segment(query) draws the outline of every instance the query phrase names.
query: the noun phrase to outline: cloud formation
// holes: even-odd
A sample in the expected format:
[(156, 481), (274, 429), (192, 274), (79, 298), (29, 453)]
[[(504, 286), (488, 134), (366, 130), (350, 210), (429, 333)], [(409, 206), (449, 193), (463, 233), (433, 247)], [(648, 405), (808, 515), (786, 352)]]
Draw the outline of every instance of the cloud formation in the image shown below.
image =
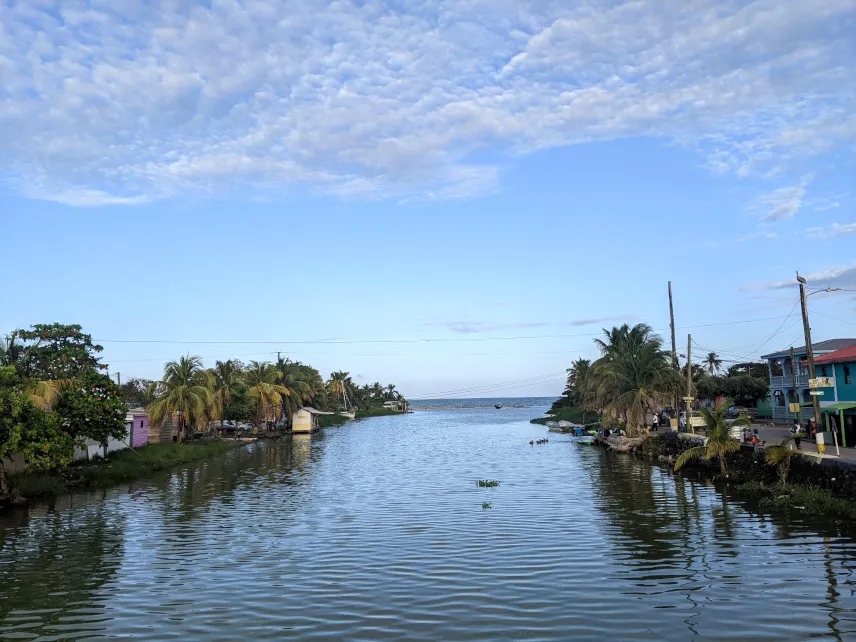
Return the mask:
[(542, 322), (508, 323), (491, 323), (476, 321), (445, 321), (441, 322), (431, 322), (424, 324), (428, 326), (445, 328), (453, 332), (461, 334), (471, 334), (489, 332), (500, 330), (545, 327), (548, 323)]
[[(807, 5), (798, 0), (654, 0), (585, 2), (449, 0), (442, 3), (387, 3), (376, 0), (213, 0), (19, 0), (0, 5), (0, 170), (21, 194), (76, 205), (131, 204), (188, 193), (205, 195), (225, 190), (276, 193), (298, 184), (346, 198), (461, 198), (489, 192), (499, 183), (502, 158), (543, 148), (631, 136), (653, 136), (699, 149), (714, 171), (753, 175), (794, 155), (823, 153), (856, 136), (856, 67), (842, 63), (852, 56), (852, 18), (856, 0), (825, 0)], [(804, 195), (797, 190), (778, 194), (765, 215), (772, 219), (794, 216)]]
[(635, 318), (629, 315), (623, 316), (613, 316), (590, 318), (584, 318), (561, 323), (560, 325), (575, 327), (598, 324), (605, 322), (618, 321), (627, 322)]
[[(801, 275), (807, 280), (809, 289), (841, 288), (843, 294), (852, 296), (852, 292), (856, 291), (856, 263), (834, 267), (813, 273)], [(797, 288), (797, 282), (795, 276), (789, 279), (745, 287), (741, 290), (772, 290)]]
[(758, 197), (752, 206), (753, 210), (757, 212), (762, 221), (769, 222), (774, 222), (794, 217), (801, 208), (806, 194), (806, 188), (812, 177), (807, 176), (802, 178), (798, 185), (779, 188), (767, 194)]
[(805, 230), (805, 233), (814, 238), (820, 238), (824, 239), (856, 233), (856, 223), (846, 224), (833, 223), (826, 227), (819, 227), (809, 228)]

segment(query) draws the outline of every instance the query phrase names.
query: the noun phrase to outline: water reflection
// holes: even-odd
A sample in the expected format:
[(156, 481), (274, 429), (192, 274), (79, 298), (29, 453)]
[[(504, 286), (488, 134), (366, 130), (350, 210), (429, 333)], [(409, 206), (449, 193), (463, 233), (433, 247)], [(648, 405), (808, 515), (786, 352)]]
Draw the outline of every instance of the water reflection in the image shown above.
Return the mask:
[(23, 637), (34, 629), (63, 638), (77, 636), (82, 632), (93, 634), (104, 629), (104, 604), (97, 597), (106, 584), (115, 578), (124, 547), (124, 520), (101, 505), (93, 505), (75, 513), (68, 511), (37, 511), (24, 520), (18, 515), (20, 525), (15, 535), (6, 539), (0, 551), (0, 638)]
[[(0, 638), (18, 630), (45, 638), (77, 636), (82, 630), (112, 638), (217, 640), (226, 639), (638, 639), (683, 640), (696, 635), (706, 639), (848, 639), (856, 635), (856, 586), (853, 579), (854, 542), (834, 524), (759, 512), (757, 507), (707, 483), (635, 460), (580, 447), (561, 435), (540, 448), (527, 445), (545, 429), (526, 423), (531, 409), (470, 409), (372, 419), (315, 435), (240, 448), (224, 458), (198, 463), (106, 492), (70, 496), (55, 505), (9, 516), (0, 535)], [(502, 480), (498, 488), (481, 490), (473, 482), (481, 477)]]

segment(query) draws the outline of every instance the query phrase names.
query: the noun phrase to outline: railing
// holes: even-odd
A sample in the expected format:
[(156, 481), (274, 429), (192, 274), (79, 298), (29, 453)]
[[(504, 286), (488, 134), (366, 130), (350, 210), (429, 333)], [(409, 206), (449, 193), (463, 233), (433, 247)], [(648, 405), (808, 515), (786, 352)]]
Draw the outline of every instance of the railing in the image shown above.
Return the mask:
[[(786, 407), (774, 406), (772, 410), (772, 415), (774, 422), (789, 423), (793, 421), (793, 413)], [(801, 407), (800, 418), (802, 420), (806, 420), (813, 416), (813, 407)]]
[[(785, 376), (775, 377), (770, 377), (770, 384), (771, 388), (793, 388), (793, 378), (790, 374)], [(807, 387), (808, 385), (809, 375), (796, 375), (796, 383), (797, 387)]]

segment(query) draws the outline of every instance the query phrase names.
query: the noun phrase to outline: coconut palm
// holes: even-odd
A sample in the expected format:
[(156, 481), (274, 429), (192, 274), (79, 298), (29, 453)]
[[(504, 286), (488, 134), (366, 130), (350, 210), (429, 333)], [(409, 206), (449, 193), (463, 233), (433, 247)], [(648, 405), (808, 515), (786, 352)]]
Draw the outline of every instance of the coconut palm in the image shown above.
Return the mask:
[(242, 369), (238, 363), (232, 360), (225, 361), (216, 361), (215, 366), (211, 372), (214, 378), (214, 419), (222, 419), (223, 410), (242, 381), (243, 373)]
[(709, 374), (712, 375), (720, 370), (722, 364), (722, 360), (719, 357), (716, 352), (709, 352), (704, 361), (708, 368)]
[(396, 400), (396, 395), (398, 394), (395, 389), (397, 387), (393, 384), (388, 384), (385, 388), (385, 398), (388, 400)]
[(353, 397), (353, 392), (354, 386), (349, 373), (342, 371), (337, 371), (332, 373), (328, 382), (327, 386), (331, 393), (340, 401), (348, 396)]
[(726, 454), (740, 449), (740, 442), (730, 435), (731, 427), (751, 425), (751, 417), (743, 416), (737, 419), (731, 424), (726, 423), (729, 404), (726, 400), (712, 409), (702, 408), (700, 412), (707, 428), (707, 440), (705, 445), (686, 450), (677, 459), (674, 468), (676, 472), (692, 459), (703, 459), (707, 461), (718, 457), (721, 471), (724, 475), (727, 471), (725, 458)]
[(767, 464), (775, 467), (781, 483), (783, 486), (787, 484), (787, 480), (792, 460), (798, 451), (790, 448), (790, 443), (793, 438), (789, 436), (781, 442), (781, 444), (771, 446), (766, 449), (765, 460)]
[(662, 339), (654, 333), (650, 326), (638, 324), (632, 328), (626, 324), (608, 331), (604, 329), (605, 339), (595, 341), (602, 354), (601, 358), (591, 365), (591, 371), (586, 377), (589, 398), (594, 406), (611, 416), (623, 418), (630, 435), (639, 433), (646, 424), (646, 414), (668, 403), (679, 384), (668, 354), (662, 348)]
[(287, 392), (283, 395), (282, 404), (285, 415), (289, 421), (295, 412), (301, 408), (303, 404), (309, 401), (313, 396), (313, 390), (310, 384), (300, 378), (298, 374), (289, 372), (282, 375), (278, 381), (279, 385), (286, 389)]
[(266, 362), (251, 361), (245, 372), (244, 380), (248, 388), (248, 395), (255, 400), (257, 408), (257, 424), (262, 420), (275, 422), (280, 419), (283, 408), (283, 397), (289, 397), (293, 394), (291, 390), (279, 383), (282, 374), (273, 364)]
[(147, 408), (151, 423), (159, 424), (174, 413), (178, 414), (179, 422), (178, 441), (183, 441), (185, 428), (190, 426), (200, 430), (206, 427), (211, 415), (215, 402), (213, 389), (214, 385), (214, 377), (204, 369), (200, 356), (183, 356), (177, 361), (171, 361), (165, 364), (162, 381), (152, 383), (147, 392), (152, 401)]
[(573, 404), (580, 406), (585, 405), (585, 399), (587, 392), (587, 385), (589, 382), (589, 376), (591, 372), (591, 360), (581, 358), (574, 361), (571, 366), (567, 371), (568, 375), (567, 380), (567, 394)]

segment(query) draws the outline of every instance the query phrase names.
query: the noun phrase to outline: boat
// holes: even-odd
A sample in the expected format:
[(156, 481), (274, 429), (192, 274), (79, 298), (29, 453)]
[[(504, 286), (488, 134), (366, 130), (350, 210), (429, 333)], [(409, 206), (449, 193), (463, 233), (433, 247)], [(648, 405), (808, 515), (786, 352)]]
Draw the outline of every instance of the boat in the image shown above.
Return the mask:
[(347, 390), (345, 388), (343, 391), (343, 401), (344, 409), (338, 412), (338, 414), (352, 420), (356, 419), (356, 413), (355, 408), (349, 411), (348, 408)]
[(573, 436), (574, 442), (586, 445), (590, 445), (594, 443), (596, 439), (596, 433), (593, 428), (579, 425), (574, 427)]
[(580, 436), (574, 437), (574, 442), (585, 445), (590, 445), (594, 443), (596, 439), (596, 435), (584, 435)]
[(501, 409), (503, 407), (502, 404), (495, 404), (495, 408), (497, 409)]

